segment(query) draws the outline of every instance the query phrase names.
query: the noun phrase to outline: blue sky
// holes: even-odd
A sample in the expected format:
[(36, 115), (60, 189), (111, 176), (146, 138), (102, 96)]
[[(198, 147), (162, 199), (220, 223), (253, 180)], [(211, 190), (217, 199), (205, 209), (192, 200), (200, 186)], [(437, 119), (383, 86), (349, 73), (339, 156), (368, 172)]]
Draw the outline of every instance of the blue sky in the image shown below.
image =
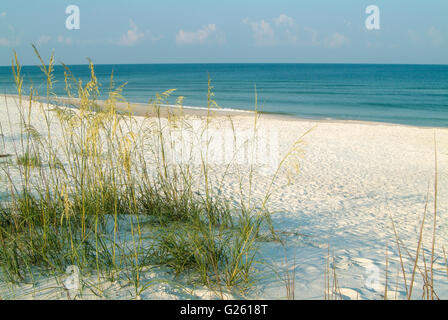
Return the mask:
[[(359, 0), (279, 0), (273, 1), (223, 0), (166, 0), (162, 1), (134, 0), (2, 0), (0, 4), (0, 65), (9, 65), (13, 48), (17, 51), (23, 64), (37, 64), (30, 44), (35, 42), (43, 56), (48, 56), (54, 48), (57, 60), (70, 64), (84, 64), (89, 56), (96, 64), (111, 63), (181, 63), (236, 62), (361, 63), (423, 63), (448, 64), (448, 0), (373, 0), (369, 1)], [(368, 16), (365, 12), (367, 6), (373, 4), (380, 8), (380, 30), (366, 30), (365, 21)], [(72, 4), (80, 8), (80, 30), (67, 30), (65, 24), (67, 16), (65, 8)]]

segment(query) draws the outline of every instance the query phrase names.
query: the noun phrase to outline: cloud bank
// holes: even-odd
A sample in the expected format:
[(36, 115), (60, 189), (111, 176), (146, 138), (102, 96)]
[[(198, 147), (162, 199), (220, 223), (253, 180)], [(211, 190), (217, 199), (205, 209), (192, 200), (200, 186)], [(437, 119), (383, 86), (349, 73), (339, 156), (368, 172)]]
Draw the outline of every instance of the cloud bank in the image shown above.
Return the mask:
[(183, 29), (179, 30), (176, 36), (176, 44), (180, 45), (203, 44), (209, 41), (213, 41), (214, 40), (218, 42), (223, 42), (223, 37), (217, 33), (217, 28), (215, 24), (209, 24), (194, 32), (184, 31)]
[(130, 29), (123, 35), (122, 36), (119, 41), (118, 44), (125, 46), (130, 46), (134, 45), (144, 38), (145, 36), (144, 32), (139, 31), (139, 29), (132, 19), (130, 21)]

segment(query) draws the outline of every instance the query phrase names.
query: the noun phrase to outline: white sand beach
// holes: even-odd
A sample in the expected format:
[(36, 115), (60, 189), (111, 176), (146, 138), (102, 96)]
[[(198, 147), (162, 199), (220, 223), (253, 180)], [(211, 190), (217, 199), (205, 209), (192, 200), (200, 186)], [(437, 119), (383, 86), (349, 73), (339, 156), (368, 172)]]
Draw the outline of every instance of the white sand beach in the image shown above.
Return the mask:
[[(387, 273), (390, 298), (406, 299), (396, 241), (390, 217), (395, 221), (396, 230), (402, 244), (414, 256), (418, 243), (421, 223), (428, 193), (427, 214), (423, 236), (424, 253), (430, 255), (433, 231), (435, 159), (435, 141), (437, 146), (438, 182), (435, 275), (435, 288), (440, 298), (448, 299), (448, 276), (442, 248), (448, 249), (448, 128), (428, 128), (378, 123), (342, 121), (319, 121), (262, 115), (258, 121), (259, 131), (272, 133), (278, 144), (279, 159), (306, 131), (313, 129), (303, 137), (303, 156), (300, 160), (300, 172), (288, 177), (283, 171), (274, 184), (268, 205), (276, 231), (281, 234), (284, 244), (268, 241), (260, 243), (260, 258), (267, 262), (258, 266), (259, 276), (245, 296), (228, 293), (227, 298), (283, 299), (287, 296), (283, 279), (286, 270), (294, 271), (295, 282), (294, 297), (298, 299), (325, 299), (325, 273), (328, 253), (335, 258), (330, 261), (331, 268), (336, 272), (340, 298), (346, 299), (383, 299), (386, 278), (386, 261), (388, 261)], [(35, 285), (0, 283), (0, 297), (4, 299), (66, 299), (66, 293), (54, 277), (40, 278)], [(217, 295), (203, 288), (178, 289), (175, 279), (162, 270), (148, 270), (147, 279), (170, 279), (171, 283), (156, 283), (140, 294), (141, 299), (210, 299)], [(222, 184), (215, 184), (220, 193), (237, 202), (241, 190), (253, 189), (251, 196), (253, 202), (262, 202), (273, 176), (257, 169), (251, 187), (247, 178), (240, 179), (247, 167), (243, 165), (238, 168), (240, 175), (226, 174)], [(3, 95), (0, 99), (0, 121), (4, 144), (0, 143), (0, 154), (7, 155), (14, 161), (18, 140), (20, 118), (16, 108), (17, 97)], [(133, 298), (131, 287), (118, 282), (99, 281), (94, 273), (88, 276), (88, 282), (102, 289), (89, 290), (85, 287), (83, 299), (124, 299)], [(254, 123), (253, 115), (236, 114), (231, 116), (236, 133), (250, 131)], [(211, 121), (216, 133), (231, 131), (231, 123), (227, 114), (223, 116), (218, 115)], [(36, 110), (32, 122), (36, 129), (44, 135), (47, 130)], [(7, 182), (1, 174), (0, 197), (6, 199), (9, 193)], [(212, 174), (218, 181), (227, 167), (216, 163)], [(413, 261), (403, 249), (402, 255), (409, 275), (412, 271)], [(415, 286), (415, 298), (421, 297), (423, 283), (418, 273)], [(205, 121), (202, 114), (192, 113), (186, 121)], [(54, 125), (51, 134), (54, 139), (62, 135)], [(144, 119), (136, 116), (137, 123)], [(423, 260), (418, 264), (423, 269)]]

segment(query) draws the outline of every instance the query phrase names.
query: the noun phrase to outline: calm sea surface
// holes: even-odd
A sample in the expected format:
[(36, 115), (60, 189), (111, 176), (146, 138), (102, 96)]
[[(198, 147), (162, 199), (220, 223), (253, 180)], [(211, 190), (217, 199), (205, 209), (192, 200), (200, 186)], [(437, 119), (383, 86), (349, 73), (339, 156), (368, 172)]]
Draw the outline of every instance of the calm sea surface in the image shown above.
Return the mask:
[[(156, 94), (169, 89), (177, 89), (170, 102), (174, 104), (177, 96), (184, 96), (184, 106), (206, 107), (207, 101), (207, 80), (209, 74), (214, 87), (215, 99), (221, 108), (254, 110), (255, 86), (258, 97), (258, 109), (264, 112), (292, 115), (297, 117), (323, 119), (328, 118), (375, 121), (424, 126), (433, 126), (448, 127), (448, 65), (366, 65), (344, 64), (149, 64), (147, 65), (96, 65), (96, 73), (103, 90), (106, 94), (110, 83), (110, 75), (113, 69), (116, 85), (127, 83), (122, 94), (131, 102), (146, 102)], [(21, 70), (25, 77), (25, 87), (29, 87), (32, 82), (42, 95), (46, 89), (44, 79), (39, 67), (25, 67)], [(0, 67), (0, 93), (14, 93), (11, 67)], [(56, 84), (53, 91), (59, 95), (65, 95), (63, 68), (58, 66), (55, 71)], [(88, 66), (69, 66), (74, 75), (87, 83), (90, 75)]]

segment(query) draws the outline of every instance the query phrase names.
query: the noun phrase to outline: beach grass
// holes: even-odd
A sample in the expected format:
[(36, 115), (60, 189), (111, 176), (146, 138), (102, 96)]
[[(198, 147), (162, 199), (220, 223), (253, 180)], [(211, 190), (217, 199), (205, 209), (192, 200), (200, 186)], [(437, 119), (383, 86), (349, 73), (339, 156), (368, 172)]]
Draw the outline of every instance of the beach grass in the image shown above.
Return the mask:
[(28, 166), (34, 168), (38, 167), (42, 165), (42, 163), (40, 159), (37, 155), (34, 155), (29, 153), (25, 153), (24, 155), (18, 157), (17, 162), (18, 165), (23, 166)]
[[(32, 281), (34, 275), (62, 275), (68, 266), (74, 265), (84, 274), (98, 274), (114, 282), (120, 273), (124, 273), (134, 288), (136, 298), (152, 283), (143, 280), (144, 269), (156, 267), (165, 268), (176, 277), (187, 277), (186, 283), (205, 286), (223, 298), (224, 291), (236, 289), (243, 292), (249, 288), (254, 278), (258, 261), (258, 241), (262, 229), (274, 231), (266, 205), (268, 194), (263, 204), (253, 205), (250, 200), (235, 209), (224, 196), (216, 194), (210, 174), (207, 142), (201, 150), (200, 176), (196, 175), (188, 164), (177, 164), (168, 150), (173, 148), (174, 135), (189, 129), (182, 116), (171, 114), (166, 118), (160, 117), (160, 106), (166, 102), (173, 90), (159, 94), (149, 102), (158, 116), (137, 121), (130, 113), (117, 112), (116, 103), (125, 101), (121, 94), (122, 86), (115, 87), (112, 73), (107, 99), (100, 109), (97, 103), (100, 93), (93, 63), (90, 61), (91, 80), (84, 84), (65, 66), (66, 95), (79, 101), (79, 108), (75, 110), (48, 104), (56, 96), (52, 91), (54, 79), (54, 55), (47, 64), (34, 47), (46, 80), (45, 92), (41, 96), (33, 86), (25, 97), (24, 80), (17, 55), (13, 59), (12, 66), (17, 92), (16, 108), (20, 116), (20, 141), (15, 145), (20, 181), (15, 180), (12, 166), (2, 166), (2, 174), (11, 186), (8, 200), (0, 203), (0, 260), (3, 280), (16, 283)], [(195, 135), (208, 142), (208, 126), (213, 117), (211, 108), (217, 106), (213, 99), (212, 85), (209, 80), (208, 109), (204, 128)], [(46, 129), (44, 134), (33, 127), (33, 118), (38, 116), (43, 119)], [(54, 127), (63, 132), (61, 137), (53, 137)], [(146, 152), (150, 149), (151, 160)], [(11, 128), (17, 125), (10, 122)]]

